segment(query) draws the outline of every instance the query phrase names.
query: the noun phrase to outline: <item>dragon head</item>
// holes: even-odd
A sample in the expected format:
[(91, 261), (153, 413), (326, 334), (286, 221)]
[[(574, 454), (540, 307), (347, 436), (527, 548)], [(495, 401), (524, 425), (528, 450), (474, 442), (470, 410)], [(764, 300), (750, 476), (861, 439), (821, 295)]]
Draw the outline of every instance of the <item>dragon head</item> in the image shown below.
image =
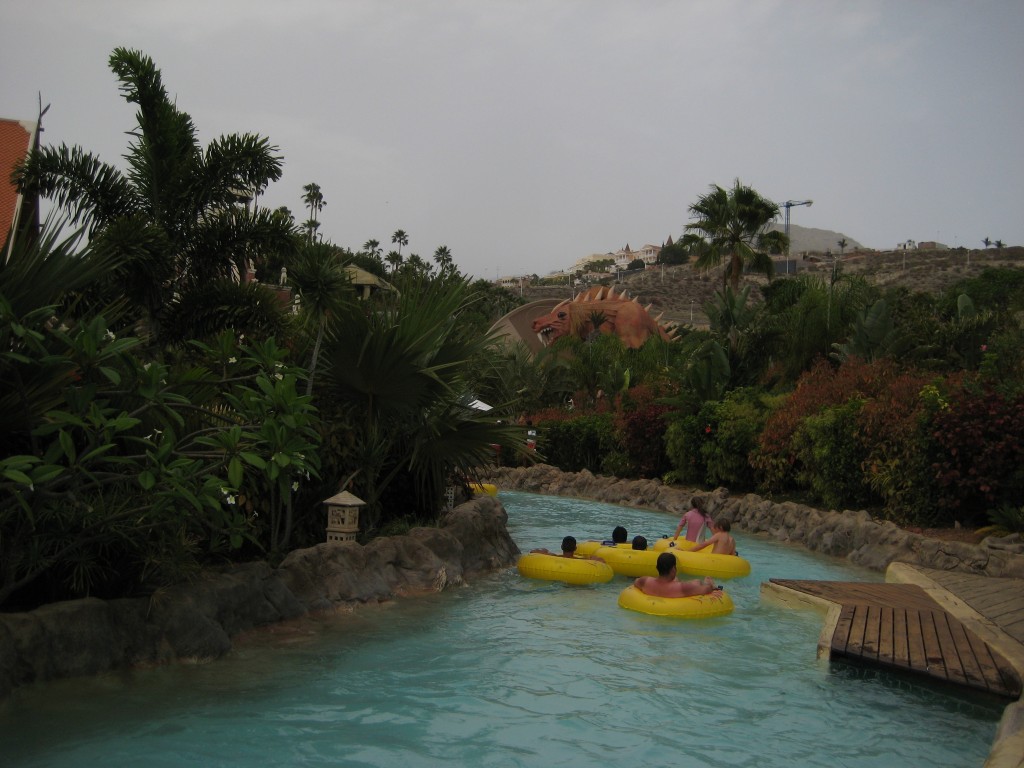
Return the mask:
[(546, 346), (564, 336), (575, 335), (585, 338), (594, 331), (617, 335), (628, 348), (639, 348), (652, 334), (668, 340), (674, 336), (674, 330), (660, 326), (659, 319), (649, 315), (650, 306), (643, 307), (634, 299), (630, 299), (624, 290), (618, 295), (611, 289), (594, 288), (581, 293), (571, 301), (564, 300), (547, 313), (533, 320), (532, 329)]
[(569, 301), (565, 300), (554, 307), (550, 312), (535, 319), (532, 324), (532, 329), (540, 338), (545, 345), (549, 345), (558, 339), (571, 333), (573, 320)]

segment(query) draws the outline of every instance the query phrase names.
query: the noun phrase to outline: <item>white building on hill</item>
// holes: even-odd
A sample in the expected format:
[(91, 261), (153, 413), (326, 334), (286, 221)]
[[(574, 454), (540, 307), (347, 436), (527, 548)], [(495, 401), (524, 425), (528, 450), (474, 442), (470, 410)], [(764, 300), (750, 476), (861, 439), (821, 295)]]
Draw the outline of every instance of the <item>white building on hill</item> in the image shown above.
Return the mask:
[(655, 265), (661, 250), (661, 246), (647, 244), (638, 250), (631, 250), (627, 243), (624, 248), (610, 255), (615, 259), (615, 269), (620, 270), (624, 270), (628, 268), (629, 264), (638, 259), (644, 261), (645, 267)]

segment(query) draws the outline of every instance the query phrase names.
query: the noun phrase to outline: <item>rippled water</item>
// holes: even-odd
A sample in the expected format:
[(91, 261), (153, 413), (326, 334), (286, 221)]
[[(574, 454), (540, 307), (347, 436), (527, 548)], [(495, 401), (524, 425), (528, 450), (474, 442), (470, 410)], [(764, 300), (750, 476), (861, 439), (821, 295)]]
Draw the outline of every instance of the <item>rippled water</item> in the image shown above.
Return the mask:
[[(0, 766), (17, 767), (142, 766), (626, 766), (981, 766), (992, 742), (1003, 702), (863, 668), (815, 660), (821, 617), (760, 602), (758, 585), (770, 577), (879, 581), (882, 576), (780, 544), (739, 534), (738, 548), (753, 564), (752, 576), (726, 583), (737, 609), (727, 618), (693, 621), (653, 617), (619, 609), (615, 600), (628, 579), (580, 588), (523, 579), (513, 569), (479, 580), (468, 587), (324, 621), (306, 622), (258, 634), (240, 643), (227, 659), (200, 666), (175, 666), (37, 686), (18, 692), (0, 707)], [(513, 536), (523, 551), (540, 545), (556, 549), (564, 533), (581, 539), (606, 537), (617, 523), (652, 538), (673, 532), (676, 520), (663, 514), (561, 498), (502, 492)]]

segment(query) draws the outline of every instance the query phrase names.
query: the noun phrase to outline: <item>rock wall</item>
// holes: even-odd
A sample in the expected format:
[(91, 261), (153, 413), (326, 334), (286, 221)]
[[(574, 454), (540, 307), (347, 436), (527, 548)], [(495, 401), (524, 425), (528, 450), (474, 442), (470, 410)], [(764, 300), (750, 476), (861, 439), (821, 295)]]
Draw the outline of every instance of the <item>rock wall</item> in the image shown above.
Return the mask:
[(999, 577), (1024, 578), (1024, 542), (1019, 534), (1003, 538), (989, 537), (977, 545), (932, 539), (902, 529), (892, 523), (875, 520), (865, 511), (826, 511), (790, 502), (776, 503), (753, 494), (733, 497), (723, 487), (710, 492), (667, 486), (656, 480), (623, 480), (612, 477), (596, 476), (587, 471), (567, 473), (546, 464), (531, 467), (499, 468), (487, 479), (502, 489), (586, 498), (604, 502), (667, 512), (677, 517), (690, 508), (692, 497), (701, 498), (713, 519), (728, 519), (735, 530), (770, 536), (778, 540), (798, 543), (810, 550), (844, 558), (855, 564), (882, 571), (894, 561), (943, 570), (953, 570)]
[(196, 580), (164, 590), (150, 597), (107, 601), (91, 598), (51, 604), (27, 613), (0, 614), (0, 699), (17, 687), (37, 681), (92, 674), (130, 666), (217, 658), (232, 649), (231, 637), (245, 630), (340, 607), (385, 601), (402, 596), (461, 585), (471, 577), (515, 564), (519, 551), (507, 530), (507, 512), (497, 499), (481, 496), (446, 513), (436, 528), (415, 528), (405, 536), (377, 538), (364, 546), (354, 542), (331, 542), (290, 553), (276, 570), (265, 563), (240, 564), (205, 570)]

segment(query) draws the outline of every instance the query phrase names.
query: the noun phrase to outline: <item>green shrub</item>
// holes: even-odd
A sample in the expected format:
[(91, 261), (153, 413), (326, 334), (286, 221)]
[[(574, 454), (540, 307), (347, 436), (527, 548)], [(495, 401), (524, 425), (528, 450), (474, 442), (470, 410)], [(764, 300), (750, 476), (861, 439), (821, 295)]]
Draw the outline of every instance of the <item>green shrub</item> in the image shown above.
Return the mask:
[(928, 459), (930, 438), (926, 426), (928, 408), (939, 407), (938, 391), (921, 373), (905, 373), (890, 380), (888, 387), (863, 403), (858, 419), (861, 440), (867, 451), (861, 466), (864, 480), (884, 506), (884, 516), (888, 519), (907, 524), (930, 525), (934, 523), (934, 485)]
[(706, 464), (701, 449), (709, 434), (710, 424), (702, 424), (699, 414), (688, 414), (675, 417), (667, 427), (665, 435), (665, 443), (666, 453), (672, 469), (666, 474), (666, 481), (688, 484), (703, 484), (706, 473)]
[(863, 404), (862, 400), (851, 400), (843, 404), (827, 408), (805, 419), (794, 438), (794, 444), (801, 467), (797, 479), (800, 485), (808, 489), (814, 497), (833, 508), (865, 506), (872, 501), (870, 489), (865, 483), (861, 467), (866, 457), (866, 450), (859, 438), (859, 417)]
[(721, 402), (707, 404), (700, 412), (706, 417), (705, 433), (707, 437), (701, 448), (705, 466), (704, 482), (712, 486), (726, 486), (739, 489), (752, 489), (754, 485), (754, 475), (749, 459), (767, 416), (768, 409), (762, 393), (751, 389), (732, 390)]
[(576, 472), (586, 469), (594, 473), (602, 472), (604, 458), (618, 448), (616, 441), (612, 413), (579, 416), (569, 421), (543, 421), (538, 424), (538, 450), (546, 462), (564, 471)]
[(754, 389), (739, 389), (731, 392), (721, 401), (706, 401), (695, 414), (675, 416), (666, 431), (666, 453), (673, 466), (668, 479), (678, 482), (715, 486), (724, 485), (736, 488), (753, 488), (754, 476), (749, 457), (756, 445), (760, 432), (773, 405), (778, 400)]

